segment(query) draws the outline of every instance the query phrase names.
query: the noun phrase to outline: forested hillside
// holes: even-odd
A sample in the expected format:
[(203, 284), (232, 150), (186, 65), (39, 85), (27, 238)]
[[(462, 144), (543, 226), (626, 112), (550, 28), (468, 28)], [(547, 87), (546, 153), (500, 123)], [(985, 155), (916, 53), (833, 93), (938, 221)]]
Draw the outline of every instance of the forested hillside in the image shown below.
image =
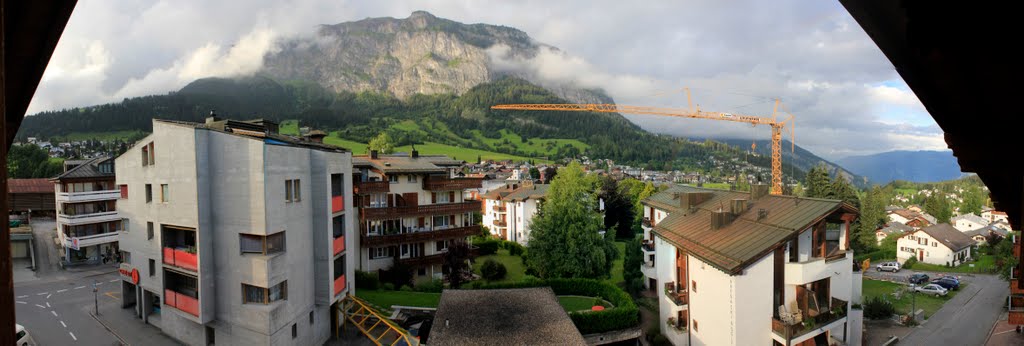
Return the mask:
[[(517, 78), (503, 78), (494, 82), (481, 84), (458, 96), (452, 94), (414, 95), (402, 101), (391, 95), (372, 92), (331, 92), (311, 82), (277, 82), (262, 75), (238, 79), (207, 78), (195, 81), (179, 91), (168, 94), (127, 99), (119, 103), (41, 113), (26, 118), (19, 132), (20, 138), (32, 137), (48, 138), (76, 133), (138, 130), (150, 131), (152, 118), (194, 121), (200, 122), (214, 109), (220, 116), (239, 119), (266, 118), (280, 121), (296, 119), (304, 126), (330, 131), (333, 136), (363, 143), (385, 130), (401, 145), (430, 142), (495, 151), (529, 157), (546, 157), (554, 159), (584, 155), (653, 168), (710, 169), (709, 156), (722, 160), (741, 158), (755, 165), (767, 167), (770, 159), (763, 156), (745, 156), (741, 149), (714, 141), (695, 142), (646, 132), (617, 114), (567, 112), (491, 111), (490, 106), (503, 103), (562, 103), (566, 102), (545, 89)], [(802, 180), (803, 170), (793, 170), (786, 162), (785, 173)]]

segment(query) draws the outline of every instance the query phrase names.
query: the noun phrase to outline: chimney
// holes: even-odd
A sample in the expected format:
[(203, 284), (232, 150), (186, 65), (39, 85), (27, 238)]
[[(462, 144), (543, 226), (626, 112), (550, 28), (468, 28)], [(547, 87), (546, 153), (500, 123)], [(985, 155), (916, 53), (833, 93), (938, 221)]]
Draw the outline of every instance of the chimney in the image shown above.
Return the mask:
[(415, 146), (412, 146), (411, 154), (411, 158), (417, 158), (419, 157), (419, 153), (415, 148)]
[(370, 153), (370, 158), (373, 159), (377, 159), (379, 158), (377, 150), (371, 150)]
[(758, 211), (757, 220), (759, 221), (764, 219), (768, 216), (768, 212), (766, 209), (762, 208), (761, 207)]
[(222, 119), (218, 117), (217, 116), (214, 110), (211, 110), (208, 117), (206, 119), (204, 124), (209, 125), (214, 122), (221, 121)]
[(737, 199), (733, 199), (731, 203), (731, 209), (733, 216), (737, 216), (746, 211), (747, 207), (746, 199), (739, 198)]
[(720, 229), (728, 224), (730, 220), (729, 219), (730, 213), (720, 209), (718, 210), (712, 211), (711, 218), (712, 216), (711, 223), (711, 229), (716, 230)]
[(751, 200), (757, 200), (767, 195), (768, 195), (769, 189), (768, 185), (764, 184), (753, 184), (751, 187)]

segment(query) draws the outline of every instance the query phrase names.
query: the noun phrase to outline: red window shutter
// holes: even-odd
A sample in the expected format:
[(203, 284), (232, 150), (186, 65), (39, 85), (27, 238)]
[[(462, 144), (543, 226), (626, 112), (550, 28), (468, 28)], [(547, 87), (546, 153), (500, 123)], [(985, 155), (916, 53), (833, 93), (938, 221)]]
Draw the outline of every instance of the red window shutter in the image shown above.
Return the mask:
[(425, 225), (425, 218), (423, 217), (419, 217), (418, 220), (418, 227), (424, 227)]
[(450, 191), (449, 194), (449, 203), (454, 203), (455, 201), (455, 193), (454, 191)]
[(431, 203), (437, 203), (437, 196), (436, 192), (432, 192), (431, 195)]
[(120, 198), (123, 199), (127, 199), (128, 197), (128, 186), (126, 185), (121, 185), (119, 186), (120, 192)]

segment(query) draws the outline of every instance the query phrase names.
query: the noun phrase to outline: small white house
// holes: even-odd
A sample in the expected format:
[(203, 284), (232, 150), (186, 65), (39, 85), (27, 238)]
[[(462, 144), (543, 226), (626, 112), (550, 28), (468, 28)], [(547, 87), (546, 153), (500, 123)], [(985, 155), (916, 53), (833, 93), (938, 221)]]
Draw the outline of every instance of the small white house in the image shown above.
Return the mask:
[(969, 213), (952, 218), (950, 221), (952, 223), (953, 227), (962, 232), (966, 232), (980, 228), (989, 225), (990, 221), (975, 214)]
[(976, 243), (972, 238), (948, 224), (939, 224), (920, 229), (906, 234), (897, 240), (897, 257), (902, 263), (913, 256), (920, 262), (938, 265), (958, 265), (971, 258), (971, 246)]
[(997, 211), (993, 209), (988, 209), (990, 210), (985, 210), (981, 213), (981, 217), (988, 220), (991, 222), (1003, 221), (1007, 221), (1007, 214), (1001, 211)]

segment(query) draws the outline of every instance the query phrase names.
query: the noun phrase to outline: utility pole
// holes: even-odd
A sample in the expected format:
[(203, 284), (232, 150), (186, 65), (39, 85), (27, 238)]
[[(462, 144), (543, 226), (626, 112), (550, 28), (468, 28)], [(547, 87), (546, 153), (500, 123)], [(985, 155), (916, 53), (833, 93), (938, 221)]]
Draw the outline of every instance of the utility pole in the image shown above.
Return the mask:
[(95, 311), (95, 315), (99, 315), (98, 306), (98, 289), (97, 282), (94, 278), (93, 287), (94, 297)]

